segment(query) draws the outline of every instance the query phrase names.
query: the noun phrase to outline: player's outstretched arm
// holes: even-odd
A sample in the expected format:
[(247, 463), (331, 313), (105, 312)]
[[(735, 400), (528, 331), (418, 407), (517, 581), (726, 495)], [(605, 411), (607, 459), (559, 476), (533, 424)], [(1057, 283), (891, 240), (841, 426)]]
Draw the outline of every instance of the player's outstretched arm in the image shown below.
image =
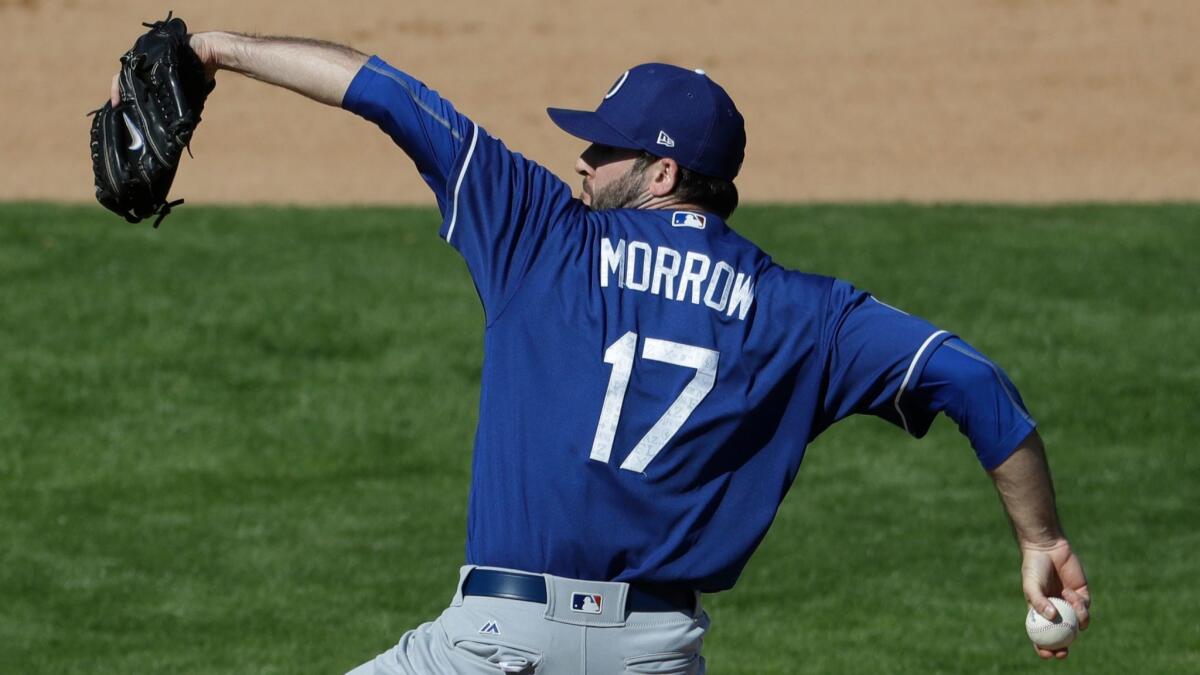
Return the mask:
[[(1048, 619), (1053, 619), (1056, 612), (1048, 597), (1059, 596), (1071, 604), (1077, 613), (1080, 629), (1087, 629), (1091, 599), (1085, 574), (1080, 559), (1073, 551), (1060, 525), (1056, 509), (1054, 491), (1042, 440), (1034, 430), (1004, 462), (990, 472), (1012, 525), (1022, 556), (1022, 587), (1029, 605)], [(1036, 648), (1042, 658), (1065, 658), (1069, 650), (1065, 648), (1054, 651)]]
[[(217, 70), (230, 70), (264, 82), (289, 89), (317, 101), (333, 106), (340, 106), (348, 87), (368, 56), (350, 47), (328, 42), (306, 38), (257, 36), (226, 32), (204, 32), (191, 35), (190, 44), (205, 66), (211, 78)], [(119, 100), (117, 82), (114, 77), (112, 95), (114, 106)]]

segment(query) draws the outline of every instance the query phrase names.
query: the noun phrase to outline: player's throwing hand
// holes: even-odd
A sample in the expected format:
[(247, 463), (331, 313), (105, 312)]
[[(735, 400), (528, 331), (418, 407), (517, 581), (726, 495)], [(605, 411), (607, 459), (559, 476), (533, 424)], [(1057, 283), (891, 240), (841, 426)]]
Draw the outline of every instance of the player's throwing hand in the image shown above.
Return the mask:
[[(1052, 621), (1058, 614), (1048, 597), (1061, 597), (1069, 603), (1076, 612), (1080, 630), (1086, 630), (1089, 624), (1091, 598), (1082, 564), (1079, 558), (1072, 550), (1068, 541), (1061, 539), (1048, 546), (1022, 545), (1022, 586), (1028, 605)], [(1044, 659), (1068, 657), (1068, 648), (1049, 650), (1034, 646), (1038, 655)]]

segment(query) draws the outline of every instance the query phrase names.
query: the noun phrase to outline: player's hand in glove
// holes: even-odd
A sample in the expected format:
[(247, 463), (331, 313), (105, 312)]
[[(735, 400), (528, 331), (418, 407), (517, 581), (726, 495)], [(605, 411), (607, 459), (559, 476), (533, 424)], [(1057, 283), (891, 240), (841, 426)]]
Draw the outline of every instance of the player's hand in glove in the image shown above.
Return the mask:
[(165, 20), (146, 25), (149, 29), (121, 59), (121, 69), (114, 82), (111, 100), (95, 113), (91, 130), (91, 147), (97, 199), (102, 205), (135, 223), (156, 214), (155, 228), (180, 200), (168, 202), (167, 197), (183, 152), (189, 145), (206, 100), (214, 85), (202, 61), (189, 45), (189, 37), (184, 21), (169, 15)]

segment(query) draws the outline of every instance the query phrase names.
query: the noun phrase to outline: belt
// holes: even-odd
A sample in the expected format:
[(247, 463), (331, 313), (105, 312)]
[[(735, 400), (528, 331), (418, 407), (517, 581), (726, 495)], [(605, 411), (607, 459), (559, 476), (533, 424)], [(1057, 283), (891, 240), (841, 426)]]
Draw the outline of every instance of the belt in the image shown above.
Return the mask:
[[(462, 587), (462, 595), (502, 598), (543, 604), (547, 603), (546, 580), (540, 575), (481, 569), (476, 568), (470, 571)], [(626, 608), (631, 612), (693, 612), (695, 607), (695, 594), (690, 590), (666, 587), (653, 587), (630, 584), (626, 599)]]

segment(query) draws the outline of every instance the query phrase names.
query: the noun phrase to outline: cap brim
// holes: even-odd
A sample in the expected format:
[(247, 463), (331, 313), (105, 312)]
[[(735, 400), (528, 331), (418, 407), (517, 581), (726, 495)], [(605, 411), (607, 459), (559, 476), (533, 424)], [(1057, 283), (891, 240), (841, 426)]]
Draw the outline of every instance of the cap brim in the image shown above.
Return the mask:
[(547, 108), (547, 113), (554, 123), (569, 134), (578, 138), (594, 143), (616, 147), (632, 149), (638, 149), (640, 146), (618, 132), (601, 119), (597, 113), (590, 111), (585, 111), (556, 108)]

